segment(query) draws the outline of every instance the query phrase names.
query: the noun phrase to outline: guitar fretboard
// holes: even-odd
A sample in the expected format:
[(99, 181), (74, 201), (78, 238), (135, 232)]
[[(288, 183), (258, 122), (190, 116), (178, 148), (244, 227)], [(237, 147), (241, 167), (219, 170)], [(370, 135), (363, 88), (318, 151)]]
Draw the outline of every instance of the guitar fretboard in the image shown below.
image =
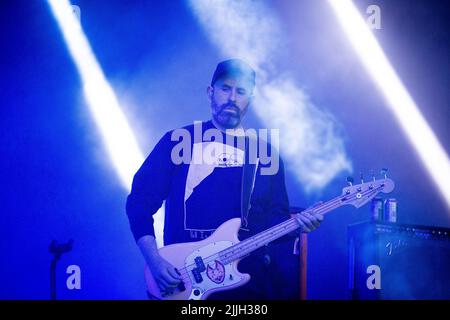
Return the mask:
[[(301, 226), (296, 218), (292, 218), (283, 222), (244, 240), (226, 249), (219, 252), (219, 257), (222, 263), (226, 264), (242, 258), (246, 256), (255, 250), (289, 233), (297, 229)], [(314, 212), (324, 214), (333, 210), (349, 202), (354, 195), (341, 195), (317, 206), (313, 208)], [(370, 196), (371, 194), (375, 194), (384, 187), (384, 183), (380, 187), (371, 189), (372, 190), (363, 192), (364, 196)]]

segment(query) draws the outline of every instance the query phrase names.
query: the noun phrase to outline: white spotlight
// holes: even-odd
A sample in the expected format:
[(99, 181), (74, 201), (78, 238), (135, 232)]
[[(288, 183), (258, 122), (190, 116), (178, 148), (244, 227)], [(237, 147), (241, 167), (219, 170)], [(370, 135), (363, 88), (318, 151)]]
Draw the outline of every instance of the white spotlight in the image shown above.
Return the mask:
[(84, 85), (84, 91), (92, 114), (99, 128), (113, 163), (117, 170), (122, 182), (129, 190), (134, 173), (144, 161), (144, 157), (138, 146), (135, 138), (120, 107), (116, 97), (112, 89), (106, 80), (87, 39), (76, 16), (72, 11), (72, 7), (68, 1), (64, 0), (48, 0), (53, 13), (60, 27), (71, 55), (77, 67), (82, 81)]
[(377, 41), (354, 5), (351, 0), (328, 0), (344, 30), (367, 70), (386, 99), (391, 110), (412, 144), (450, 208), (450, 162), (448, 156), (432, 130), (420, 112), (417, 106), (397, 75)]
[[(99, 128), (110, 157), (125, 188), (130, 190), (133, 176), (144, 160), (143, 154), (139, 148), (133, 133), (123, 113), (113, 90), (105, 78), (79, 22), (79, 12), (73, 12), (73, 8), (67, 0), (47, 0), (58, 23), (70, 53), (76, 65), (82, 81), (85, 95), (92, 115)], [(163, 210), (160, 210), (155, 217), (155, 229), (158, 245), (162, 245), (162, 238)]]

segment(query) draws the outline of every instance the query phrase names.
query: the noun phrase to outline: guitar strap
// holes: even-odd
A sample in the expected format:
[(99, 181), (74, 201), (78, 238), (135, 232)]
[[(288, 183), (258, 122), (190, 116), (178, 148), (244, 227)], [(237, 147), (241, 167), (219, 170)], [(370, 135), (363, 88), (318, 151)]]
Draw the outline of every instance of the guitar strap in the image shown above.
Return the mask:
[(255, 142), (257, 138), (246, 134), (245, 139), (245, 154), (242, 175), (241, 202), (241, 222), (242, 220), (241, 229), (249, 232), (248, 225), (248, 216), (251, 205), (250, 202), (253, 191), (259, 160), (254, 154), (252, 158), (252, 156), (249, 152), (250, 146), (249, 148), (250, 141)]

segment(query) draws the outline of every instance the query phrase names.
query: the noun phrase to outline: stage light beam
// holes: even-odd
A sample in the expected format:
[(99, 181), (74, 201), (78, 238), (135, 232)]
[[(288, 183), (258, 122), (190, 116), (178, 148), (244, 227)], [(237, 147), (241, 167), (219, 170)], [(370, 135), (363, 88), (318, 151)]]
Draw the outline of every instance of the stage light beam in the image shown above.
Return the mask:
[[(85, 35), (69, 1), (65, 0), (48, 0), (52, 12), (60, 28), (70, 53), (79, 73), (83, 86), (85, 96), (92, 115), (98, 127), (110, 157), (123, 186), (129, 192), (134, 174), (144, 161), (144, 156), (139, 147), (133, 133), (119, 104), (116, 95), (106, 79)], [(155, 231), (158, 245), (162, 246), (163, 214), (163, 208), (155, 216)]]
[(423, 164), (450, 208), (450, 162), (447, 154), (407, 90), (396, 73), (373, 34), (372, 34), (363, 18), (350, 0), (328, 0), (341, 25), (362, 62), (385, 98), (390, 109), (416, 151)]
[(99, 65), (79, 22), (73, 12), (70, 3), (65, 0), (48, 0), (48, 2), (61, 30), (71, 55), (78, 69), (83, 85), (84, 92), (91, 112), (99, 129), (112, 161), (123, 184), (129, 189), (131, 186), (132, 179), (134, 174), (145, 159), (137, 144), (135, 137), (130, 128), (113, 91), (106, 79)]

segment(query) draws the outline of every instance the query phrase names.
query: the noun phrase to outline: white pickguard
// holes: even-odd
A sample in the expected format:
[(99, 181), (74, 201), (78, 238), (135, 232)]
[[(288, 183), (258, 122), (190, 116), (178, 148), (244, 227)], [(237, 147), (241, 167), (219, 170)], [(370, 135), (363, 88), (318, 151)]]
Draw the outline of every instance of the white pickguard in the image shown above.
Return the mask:
[[(186, 269), (191, 271), (188, 272), (192, 285), (192, 291), (189, 300), (200, 300), (204, 294), (217, 288), (222, 288), (231, 286), (245, 279), (243, 276), (235, 271), (232, 263), (222, 264), (216, 261), (220, 260), (217, 253), (233, 245), (232, 241), (218, 241), (207, 245), (196, 250), (186, 258), (185, 265)], [(196, 282), (191, 270), (196, 267), (195, 258), (201, 256), (206, 268), (201, 274), (203, 281), (199, 283)]]

